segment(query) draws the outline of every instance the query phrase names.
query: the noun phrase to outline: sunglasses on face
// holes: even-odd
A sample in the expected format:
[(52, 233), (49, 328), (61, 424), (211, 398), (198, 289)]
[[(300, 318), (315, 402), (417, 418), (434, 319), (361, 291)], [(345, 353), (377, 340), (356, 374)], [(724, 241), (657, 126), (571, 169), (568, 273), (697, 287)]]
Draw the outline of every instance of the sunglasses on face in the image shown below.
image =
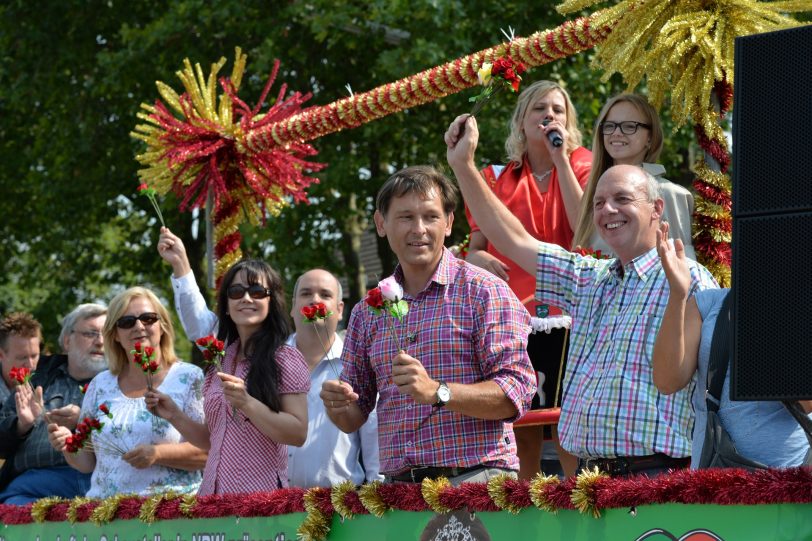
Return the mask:
[(140, 320), (146, 327), (157, 322), (160, 318), (157, 313), (148, 312), (135, 316), (129, 315), (119, 318), (116, 323), (116, 327), (123, 329), (129, 329), (135, 326), (136, 320)]
[(253, 284), (249, 286), (245, 286), (240, 284), (233, 284), (227, 288), (227, 297), (233, 300), (238, 300), (243, 298), (247, 291), (251, 299), (263, 299), (271, 295), (271, 290), (258, 284)]

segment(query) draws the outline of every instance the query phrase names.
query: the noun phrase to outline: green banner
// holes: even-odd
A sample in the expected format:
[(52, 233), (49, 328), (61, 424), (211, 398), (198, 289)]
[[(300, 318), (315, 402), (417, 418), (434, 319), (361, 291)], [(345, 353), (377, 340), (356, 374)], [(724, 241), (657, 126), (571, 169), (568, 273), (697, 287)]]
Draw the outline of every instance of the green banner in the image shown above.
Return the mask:
[[(386, 540), (399, 541), (513, 541), (517, 540), (570, 541), (735, 541), (750, 540), (789, 541), (812, 540), (812, 506), (808, 504), (791, 504), (740, 506), (664, 504), (641, 506), (635, 509), (606, 509), (598, 519), (573, 511), (562, 510), (555, 514), (532, 508), (525, 509), (516, 515), (505, 512), (484, 512), (473, 514), (461, 511), (443, 515), (426, 512), (391, 511), (381, 518), (361, 514), (345, 521), (334, 515), (328, 541)], [(136, 520), (122, 520), (99, 526), (89, 523), (54, 522), (2, 527), (0, 541), (291, 541), (297, 539), (297, 529), (305, 517), (304, 512), (273, 517), (168, 520), (147, 524)]]

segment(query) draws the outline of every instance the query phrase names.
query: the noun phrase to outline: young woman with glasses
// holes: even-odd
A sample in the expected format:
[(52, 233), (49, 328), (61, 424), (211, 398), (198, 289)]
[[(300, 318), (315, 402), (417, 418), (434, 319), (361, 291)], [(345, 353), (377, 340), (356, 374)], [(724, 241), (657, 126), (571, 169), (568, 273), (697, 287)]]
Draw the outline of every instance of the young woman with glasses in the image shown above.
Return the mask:
[[(143, 287), (133, 287), (117, 295), (111, 300), (102, 332), (109, 369), (101, 372), (88, 385), (81, 408), (80, 419), (97, 419), (102, 426), (78, 452), (70, 452), (65, 446), (72, 429), (53, 423), (49, 425), (49, 439), (55, 450), (63, 452), (66, 460), (72, 467), (84, 473), (92, 473), (88, 497), (106, 498), (119, 493), (147, 494), (168, 490), (185, 493), (197, 491), (201, 481), (201, 471), (206, 461), (206, 452), (182, 439), (181, 433), (164, 420), (156, 417), (147, 408), (145, 397), (150, 385), (175, 402), (188, 418), (203, 420), (202, 384), (204, 375), (197, 366), (177, 360), (174, 350), (174, 331), (169, 315), (153, 292)], [(153, 348), (154, 372), (149, 380), (140, 365), (135, 362), (137, 349)]]
[(147, 393), (147, 402), (156, 413), (170, 422), (190, 441), (210, 451), (199, 494), (229, 493), (267, 491), (287, 486), (287, 445), (303, 446), (307, 433), (307, 394), (310, 384), (309, 370), (300, 352), (284, 343), (291, 332), (281, 279), (267, 263), (257, 260), (243, 260), (231, 267), (222, 279), (217, 295), (217, 314), (209, 311), (195, 282), (182, 240), (163, 227), (158, 244), (159, 255), (172, 265), (176, 307), (188, 336), (192, 341), (214, 333), (226, 344), (220, 372), (211, 365), (207, 370), (203, 387), (205, 422), (200, 422), (187, 416), (173, 401), (160, 392)]
[(664, 178), (665, 168), (655, 163), (663, 147), (663, 134), (658, 114), (642, 95), (625, 93), (613, 97), (604, 105), (597, 118), (592, 147), (592, 166), (589, 181), (584, 191), (581, 210), (572, 247), (592, 248), (611, 255), (612, 251), (596, 232), (593, 223), (593, 200), (598, 180), (605, 171), (614, 165), (638, 165), (656, 178), (664, 203), (663, 220), (669, 222), (673, 237), (682, 239), (687, 257), (696, 259), (691, 240), (691, 218), (693, 211), (693, 196), (687, 189)]

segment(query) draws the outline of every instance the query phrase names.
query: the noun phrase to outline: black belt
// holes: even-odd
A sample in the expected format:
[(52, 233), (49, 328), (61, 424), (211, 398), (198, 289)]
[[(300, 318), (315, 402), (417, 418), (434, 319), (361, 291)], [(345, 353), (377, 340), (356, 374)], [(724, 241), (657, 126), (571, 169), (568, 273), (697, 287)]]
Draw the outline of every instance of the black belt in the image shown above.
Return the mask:
[(430, 466), (420, 467), (415, 467), (393, 476), (387, 476), (389, 480), (401, 482), (411, 482), (418, 483), (427, 478), (432, 478), (444, 477), (449, 478), (458, 476), (467, 473), (487, 468), (488, 466), (480, 465), (469, 467), (434, 467)]
[(660, 453), (651, 455), (610, 458), (593, 458), (579, 459), (582, 465), (582, 469), (592, 469), (596, 467), (601, 471), (613, 476), (621, 476), (640, 471), (657, 468), (663, 468), (678, 469), (690, 467), (690, 457), (680, 458), (676, 458)]

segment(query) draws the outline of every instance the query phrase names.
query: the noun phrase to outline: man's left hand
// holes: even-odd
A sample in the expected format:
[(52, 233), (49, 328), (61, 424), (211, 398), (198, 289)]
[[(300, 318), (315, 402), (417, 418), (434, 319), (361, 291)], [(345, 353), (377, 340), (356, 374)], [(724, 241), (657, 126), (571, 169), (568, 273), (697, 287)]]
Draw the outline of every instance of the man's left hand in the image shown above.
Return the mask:
[(417, 359), (402, 351), (392, 360), (392, 381), (397, 387), (400, 393), (412, 396), (416, 403), (421, 404), (434, 404), (436, 401), (436, 393), (439, 383), (429, 377), (422, 363)]

